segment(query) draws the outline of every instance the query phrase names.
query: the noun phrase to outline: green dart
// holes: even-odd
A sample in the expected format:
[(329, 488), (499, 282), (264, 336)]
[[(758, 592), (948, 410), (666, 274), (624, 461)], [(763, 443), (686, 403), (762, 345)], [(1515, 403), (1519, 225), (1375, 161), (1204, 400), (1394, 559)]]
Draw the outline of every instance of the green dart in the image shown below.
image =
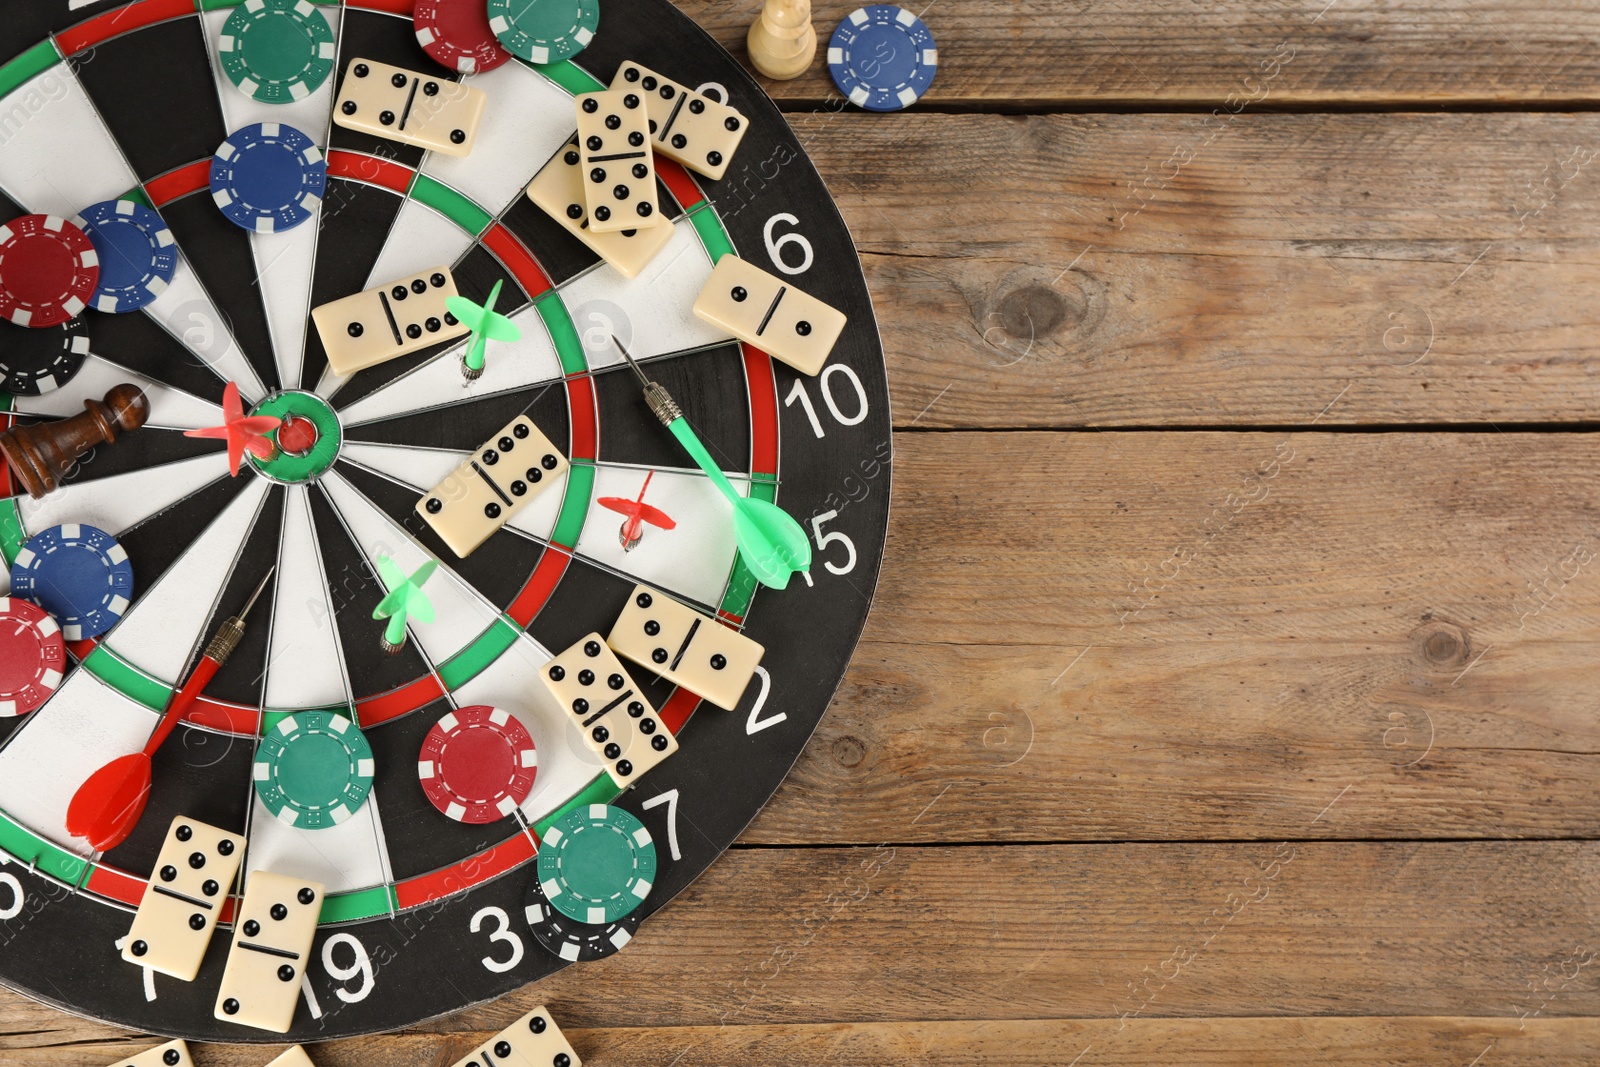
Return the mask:
[(793, 573), (809, 571), (812, 553), (811, 545), (801, 525), (783, 510), (768, 502), (742, 496), (734, 489), (685, 418), (680, 408), (665, 388), (649, 380), (621, 342), (613, 335), (613, 341), (642, 384), (646, 400), (652, 410), (732, 505), (738, 549), (752, 575), (762, 584), (775, 589), (785, 589)]
[(382, 599), (373, 613), (373, 619), (388, 619), (381, 645), (390, 654), (397, 654), (405, 644), (407, 621), (413, 619), (422, 623), (431, 623), (436, 616), (430, 600), (421, 588), (437, 567), (438, 560), (429, 559), (408, 578), (391, 558), (379, 555), (376, 561), (381, 578), (392, 591)]
[(474, 381), (482, 375), (485, 366), (487, 341), (514, 342), (521, 339), (520, 329), (506, 316), (496, 313), (494, 309), (504, 282), (496, 281), (484, 305), (480, 306), (467, 298), (458, 296), (448, 298), (446, 302), (448, 311), (471, 330), (471, 339), (462, 357), (462, 372), (467, 381)]

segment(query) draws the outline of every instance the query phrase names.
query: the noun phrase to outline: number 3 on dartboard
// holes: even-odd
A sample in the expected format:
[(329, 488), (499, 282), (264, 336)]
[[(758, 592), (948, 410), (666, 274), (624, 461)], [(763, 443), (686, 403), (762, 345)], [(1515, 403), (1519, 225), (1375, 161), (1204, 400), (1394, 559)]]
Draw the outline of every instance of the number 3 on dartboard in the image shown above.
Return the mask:
[(505, 973), (515, 968), (524, 958), (524, 949), (521, 939), (512, 929), (507, 912), (496, 906), (489, 906), (478, 911), (471, 918), (469, 925), (470, 933), (480, 933), (484, 920), (493, 919), (496, 927), (488, 936), (491, 943), (503, 942), (510, 945), (509, 956), (504, 960), (497, 960), (491, 955), (482, 958), (481, 963), (491, 973)]

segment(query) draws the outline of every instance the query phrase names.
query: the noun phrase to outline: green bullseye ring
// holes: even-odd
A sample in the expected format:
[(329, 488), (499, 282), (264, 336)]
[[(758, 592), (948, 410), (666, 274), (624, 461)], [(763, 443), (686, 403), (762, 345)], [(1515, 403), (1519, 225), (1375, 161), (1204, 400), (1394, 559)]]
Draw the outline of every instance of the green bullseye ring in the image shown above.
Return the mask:
[(342, 429), (336, 413), (324, 400), (310, 393), (301, 391), (287, 391), (270, 396), (251, 411), (252, 415), (278, 417), (286, 422), (297, 417), (309, 421), (316, 430), (316, 440), (309, 450), (301, 455), (291, 454), (281, 449), (272, 460), (263, 461), (248, 453), (250, 462), (264, 477), (286, 484), (302, 484), (312, 482), (333, 466), (342, 445)]

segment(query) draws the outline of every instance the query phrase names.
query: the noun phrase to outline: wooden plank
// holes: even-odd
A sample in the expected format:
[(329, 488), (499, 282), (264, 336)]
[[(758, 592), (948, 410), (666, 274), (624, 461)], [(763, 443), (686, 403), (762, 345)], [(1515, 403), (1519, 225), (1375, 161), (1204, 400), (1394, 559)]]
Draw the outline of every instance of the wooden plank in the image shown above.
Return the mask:
[[(889, 124), (854, 115), (796, 120), (861, 247), (889, 359), (897, 425), (929, 428), (1311, 424), (1490, 423), (1592, 420), (1597, 398), (1588, 363), (1599, 353), (1600, 311), (1587, 296), (1600, 286), (1600, 197), (1594, 196), (1600, 115), (1248, 115), (1211, 128), (1195, 115), (999, 117), (915, 115)], [(779, 213), (757, 176), (740, 175), (723, 195), (732, 212)]]
[[(1244, 844), (997, 846), (872, 849), (743, 849), (730, 853), (614, 960), (569, 970), (494, 1003), (420, 1026), (415, 1032), (452, 1035), (448, 1047), (424, 1046), (437, 1064), (545, 1002), (565, 1027), (721, 1027), (955, 1023), (1065, 1019), (1138, 1020), (1149, 1017), (1360, 1015), (1390, 1014), (1500, 1016), (1513, 1030), (1524, 1012), (1535, 1022), (1600, 1013), (1593, 917), (1600, 880), (1600, 844), (1592, 842)], [(0, 1030), (7, 1046), (61, 1048), (62, 1062), (95, 1062), (77, 1047), (121, 1036), (113, 1030), (73, 1020), (6, 995), (0, 999)], [(371, 1064), (392, 1053), (379, 1042), (367, 1042)]]
[[(1505, 1019), (1410, 1017), (1309, 1018), (1141, 1019), (1126, 1024), (1100, 1020), (1051, 1020), (636, 1028), (590, 1028), (565, 1031), (581, 1057), (605, 1067), (793, 1067), (797, 1064), (827, 1064), (831, 1067), (962, 1067), (1030, 1067), (1077, 1062), (1077, 1067), (1147, 1067), (1151, 1063), (1181, 1062), (1199, 1067), (1277, 1067), (1286, 1062), (1319, 1063), (1315, 1055), (1351, 1067), (1436, 1067), (1440, 1064), (1466, 1065), (1482, 1053), (1481, 1067), (1550, 1067), (1583, 1062), (1600, 1041), (1600, 1023), (1592, 1019)], [(408, 1067), (415, 1064), (448, 1064), (493, 1034), (487, 1031), (453, 1035), (406, 1033), (312, 1047), (318, 1067)], [(57, 1035), (27, 1035), (35, 1044), (24, 1045), (30, 1067), (97, 1067), (150, 1046), (150, 1039), (95, 1040), (91, 1045), (48, 1045), (42, 1039)], [(194, 1046), (200, 1067), (259, 1067), (263, 1053), (253, 1046)], [(0, 1050), (0, 1063), (23, 1063)]]
[[(1600, 466), (1589, 434), (1242, 434), (1238, 433), (897, 434), (892, 529), (885, 570), (865, 640), (838, 698), (791, 776), (743, 840), (771, 844), (1355, 837), (1593, 837), (1600, 833), (1600, 798), (1593, 789), (1600, 730), (1592, 713), (1594, 665), (1600, 658), (1600, 533), (1595, 522)], [(829, 528), (851, 532), (849, 506)]]
[[(922, 106), (926, 109), (1223, 107), (1234, 97), (1267, 107), (1444, 105), (1478, 107), (1517, 104), (1550, 107), (1594, 104), (1600, 91), (1600, 63), (1590, 45), (1600, 33), (1600, 12), (1576, 0), (1545, 4), (1524, 0), (1483, 0), (1400, 7), (1377, 0), (1280, 0), (1269, 5), (1236, 0), (1198, 6), (1183, 0), (948, 0), (924, 12), (940, 50), (940, 71)], [(828, 1), (812, 5), (820, 52), (806, 76), (784, 83), (761, 79), (768, 92), (790, 109), (832, 109), (843, 103), (825, 68), (827, 43), (839, 21), (859, 4)], [(681, 0), (679, 5), (748, 66), (745, 38), (759, 5)]]

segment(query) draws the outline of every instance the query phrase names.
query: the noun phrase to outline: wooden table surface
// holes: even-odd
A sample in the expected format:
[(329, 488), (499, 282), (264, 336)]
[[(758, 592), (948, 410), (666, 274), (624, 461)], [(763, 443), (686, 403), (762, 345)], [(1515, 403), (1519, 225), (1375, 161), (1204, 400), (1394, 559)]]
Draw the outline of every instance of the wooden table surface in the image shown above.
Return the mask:
[[(592, 1067), (1220, 1064), (1575, 1065), (1600, 1058), (1600, 451), (1600, 166), (1600, 9), (1589, 0), (938, 0), (924, 12), (942, 54), (935, 88), (913, 112), (878, 117), (843, 108), (820, 62), (800, 81), (770, 85), (821, 168), (859, 244), (888, 350), (897, 448), (888, 556), (873, 619), (838, 698), (789, 781), (737, 846), (617, 959), (570, 970), (501, 1002), (394, 1035), (314, 1048), (321, 1067), (443, 1067), (536, 1003), (547, 1002)], [(0, 994), (0, 1063), (102, 1065), (152, 1042)], [(682, 5), (737, 55), (759, 0), (684, 0)], [(260, 1048), (200, 1046), (200, 1066), (264, 1064)], [(854, 4), (827, 1), (814, 12), (823, 37)]]

